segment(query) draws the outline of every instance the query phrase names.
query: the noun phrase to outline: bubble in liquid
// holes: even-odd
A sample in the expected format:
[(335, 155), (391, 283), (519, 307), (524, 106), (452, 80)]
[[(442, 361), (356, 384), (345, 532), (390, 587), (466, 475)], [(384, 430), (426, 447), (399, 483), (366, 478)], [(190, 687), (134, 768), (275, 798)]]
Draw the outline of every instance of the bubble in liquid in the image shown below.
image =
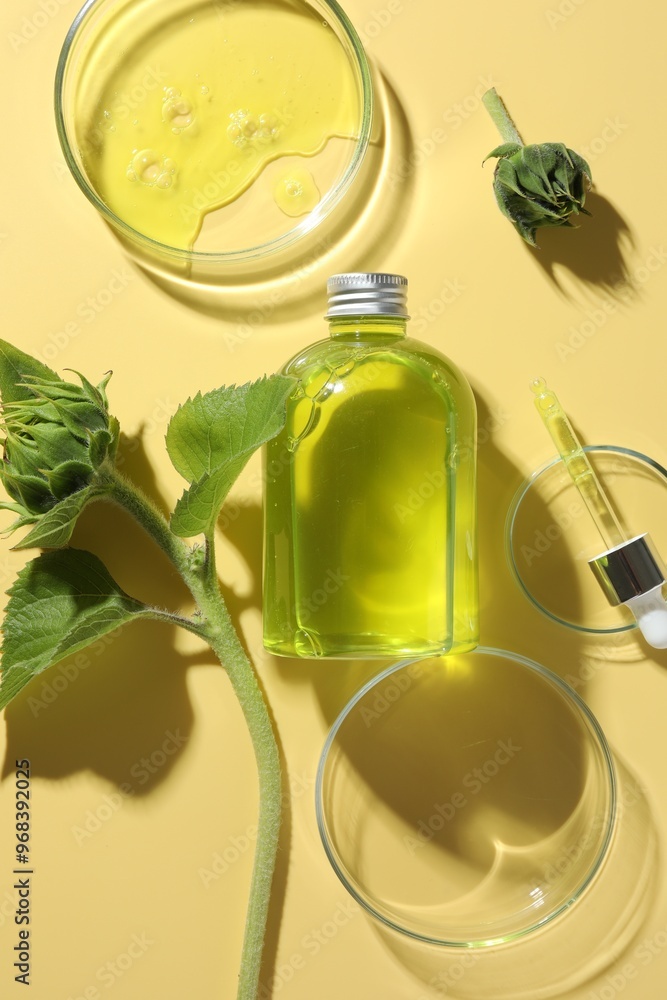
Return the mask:
[(319, 657), (323, 655), (323, 649), (316, 633), (304, 628), (300, 628), (295, 632), (294, 641), (294, 645), (298, 655), (309, 658), (314, 657)]
[(164, 121), (172, 125), (172, 131), (177, 134), (190, 126), (195, 119), (194, 111), (190, 103), (182, 95), (180, 91), (174, 88), (168, 88), (165, 92), (162, 111)]
[(145, 149), (135, 152), (126, 175), (129, 180), (138, 181), (147, 186), (156, 186), (162, 189), (166, 189), (172, 186), (175, 178), (176, 168), (174, 161), (165, 157), (151, 149)]
[(250, 113), (246, 110), (240, 109), (229, 114), (230, 122), (227, 128), (227, 134), (232, 143), (240, 148), (246, 144), (246, 137), (244, 133), (244, 126)]
[(97, 123), (100, 130), (108, 133), (116, 131), (113, 122), (112, 113), (108, 110), (104, 110), (102, 113), (101, 120)]
[(320, 200), (320, 193), (310, 172), (302, 167), (293, 167), (280, 178), (274, 188), (274, 199), (278, 207), (287, 215), (291, 217), (297, 217), (311, 212), (316, 206)]
[(265, 142), (275, 140), (280, 133), (279, 121), (274, 114), (263, 112), (257, 116), (252, 115), (247, 109), (240, 109), (230, 114), (230, 123), (227, 128), (227, 135), (236, 146), (242, 147), (251, 142)]

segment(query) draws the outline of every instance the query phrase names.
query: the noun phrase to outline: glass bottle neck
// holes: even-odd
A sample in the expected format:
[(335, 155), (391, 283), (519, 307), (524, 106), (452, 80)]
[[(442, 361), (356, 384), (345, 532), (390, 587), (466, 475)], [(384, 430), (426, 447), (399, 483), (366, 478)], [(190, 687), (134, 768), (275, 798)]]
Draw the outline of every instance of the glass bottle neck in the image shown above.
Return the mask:
[(364, 316), (345, 316), (333, 318), (329, 320), (330, 334), (332, 339), (350, 342), (366, 342), (370, 340), (378, 340), (382, 341), (400, 339), (406, 336), (407, 319), (403, 317), (372, 315)]

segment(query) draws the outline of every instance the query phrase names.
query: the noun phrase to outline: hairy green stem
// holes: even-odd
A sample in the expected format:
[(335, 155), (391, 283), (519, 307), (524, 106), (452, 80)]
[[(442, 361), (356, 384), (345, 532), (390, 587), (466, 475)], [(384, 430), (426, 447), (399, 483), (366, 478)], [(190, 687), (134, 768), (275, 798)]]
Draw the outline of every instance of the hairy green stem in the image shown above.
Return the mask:
[(205, 557), (203, 570), (205, 585), (208, 591), (215, 594), (219, 594), (219, 587), (217, 575), (215, 541), (213, 531), (211, 534), (206, 536), (205, 543)]
[(512, 142), (524, 146), (523, 140), (502, 99), (498, 94), (495, 88), (491, 88), (482, 96), (482, 100), (486, 108), (499, 131), (502, 138), (505, 142)]
[(107, 467), (100, 476), (108, 498), (129, 511), (168, 556), (183, 578), (203, 615), (203, 622), (156, 611), (155, 616), (182, 626), (207, 641), (227, 672), (242, 709), (250, 733), (259, 774), (259, 807), (258, 830), (236, 1000), (256, 1000), (270, 898), (279, 840), (282, 806), (282, 776), (278, 747), (267, 707), (253, 667), (244, 651), (219, 588), (215, 566), (214, 537), (206, 538), (206, 556), (199, 571), (191, 565), (189, 547), (173, 534), (162, 512), (139, 490), (114, 469)]
[(204, 612), (208, 620), (201, 633), (206, 639), (226, 669), (244, 714), (251, 735), (259, 776), (259, 808), (258, 831), (237, 994), (237, 1000), (256, 1000), (271, 890), (278, 848), (282, 808), (282, 777), (279, 753), (269, 713), (253, 668), (245, 653), (230, 618), (227, 607), (219, 594), (215, 597), (209, 594), (202, 602)]
[(107, 464), (97, 471), (97, 481), (104, 491), (103, 496), (127, 510), (154, 540), (175, 566), (192, 592), (191, 579), (192, 573), (189, 562), (190, 550), (183, 540), (173, 534), (165, 517), (153, 501), (113, 467)]

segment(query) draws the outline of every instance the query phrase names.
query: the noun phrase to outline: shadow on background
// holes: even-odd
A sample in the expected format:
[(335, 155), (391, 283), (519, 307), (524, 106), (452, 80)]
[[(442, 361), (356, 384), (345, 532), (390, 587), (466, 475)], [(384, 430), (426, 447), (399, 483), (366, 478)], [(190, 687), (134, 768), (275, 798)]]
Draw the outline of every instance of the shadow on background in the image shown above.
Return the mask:
[[(215, 661), (208, 651), (189, 658), (174, 649), (172, 630), (161, 623), (144, 622), (122, 631), (97, 655), (88, 654), (89, 664), (42, 708), (29, 700), (43, 701), (44, 685), (65, 674), (57, 669), (35, 680), (6, 710), (8, 750), (4, 768), (30, 744), (41, 777), (59, 778), (86, 768), (119, 785), (132, 780), (132, 766), (161, 746), (168, 730), (190, 736), (195, 719), (184, 682), (189, 664)], [(506, 564), (503, 536), (504, 519), (511, 498), (522, 477), (511, 461), (496, 447), (492, 435), (479, 448), (479, 529), (482, 642), (531, 656), (565, 678), (575, 678), (580, 695), (588, 683), (580, 670), (582, 638), (545, 619), (520, 595)], [(104, 561), (119, 584), (133, 596), (173, 610), (190, 608), (190, 595), (161, 552), (123, 512), (100, 502), (82, 515), (73, 540), (74, 546), (91, 550)], [(590, 196), (595, 220), (585, 220), (576, 243), (567, 232), (551, 231), (536, 259), (556, 285), (555, 265), (562, 265), (583, 281), (611, 293), (630, 278), (625, 251), (633, 246), (629, 227), (609, 202), (598, 196)], [(290, 684), (311, 686), (326, 723), (332, 722), (359, 686), (386, 666), (382, 661), (321, 662), (275, 659), (275, 670)], [(235, 625), (248, 606), (261, 607), (261, 512), (258, 505), (247, 505), (228, 521), (226, 536), (245, 558), (254, 580), (249, 596), (242, 598), (226, 590), (225, 594)], [(369, 766), (363, 755), (352, 754), (351, 762), (375, 794), (396, 814), (413, 816), (422, 803), (412, 775), (399, 795), (393, 773)], [(288, 875), (291, 817), (286, 809), (262, 979), (270, 981), (275, 964), (283, 896)], [(167, 506), (147, 460), (140, 436), (123, 442), (121, 467), (166, 511)], [(394, 241), (404, 218), (385, 203), (375, 222), (379, 223), (369, 244), (360, 244), (350, 266), (362, 267)], [(309, 312), (322, 293), (309, 292), (305, 279), (295, 296), (276, 301), (261, 322), (279, 321)], [(406, 163), (412, 143), (406, 118), (388, 82), (384, 81), (396, 123), (398, 162)], [(488, 856), (471, 834), (453, 841), (445, 832), (440, 848), (487, 861)], [(181, 753), (176, 752), (136, 790), (144, 795), (167, 780)], [(554, 824), (568, 815), (581, 789), (576, 782), (563, 789), (551, 818)], [(405, 197), (407, 181), (384, 171), (379, 190), (395, 187), (404, 213), (411, 200)], [(419, 760), (419, 730), (407, 734), (401, 754)], [(481, 395), (477, 394), (480, 427), (488, 426), (492, 415)], [(563, 574), (556, 586), (576, 591), (576, 580)], [(509, 799), (510, 811), (521, 812), (519, 789)], [(239, 307), (229, 298), (225, 309), (211, 310), (211, 315), (223, 315)], [(181, 299), (206, 312), (208, 306)], [(430, 761), (421, 759), (419, 767), (426, 772)], [(495, 804), (502, 810), (509, 806), (506, 799)]]
[[(175, 651), (173, 629), (159, 622), (137, 622), (108, 636), (36, 678), (6, 709), (7, 751), (3, 774), (8, 775), (8, 766), (28, 741), (35, 761), (35, 775), (57, 779), (86, 768), (117, 785), (128, 783), (142, 796), (167, 779), (193, 726), (193, 712), (186, 693), (185, 672), (188, 662), (197, 662)], [(167, 560), (133, 520), (117, 507), (99, 501), (85, 510), (75, 530), (71, 546), (91, 551), (102, 559), (122, 589), (141, 600), (175, 610), (188, 606), (189, 593)], [(122, 439), (119, 455), (119, 466), (139, 483), (164, 511), (165, 505), (146, 459), (140, 436)], [(161, 749), (169, 731), (185, 738), (175, 751), (171, 743), (165, 763), (151, 773), (138, 766), (138, 761)]]
[[(161, 623), (140, 623), (119, 632), (98, 655), (88, 654), (89, 664), (42, 708), (44, 686), (63, 674), (58, 668), (35, 680), (7, 710), (7, 761), (21, 756), (28, 739), (41, 777), (58, 778), (87, 768), (119, 786), (128, 781), (143, 795), (168, 779), (180, 756), (178, 750), (168, 756), (166, 763), (138, 785), (131, 768), (162, 745), (169, 730), (189, 737), (195, 720), (184, 683), (187, 666), (194, 662), (215, 662), (208, 650), (190, 658), (175, 651), (171, 629)], [(494, 444), (492, 435), (479, 448), (479, 482), (481, 607), (484, 641), (532, 656), (562, 675), (575, 671), (577, 637), (544, 620), (523, 598), (510, 578), (503, 550), (503, 525), (508, 503), (521, 477), (518, 471)], [(84, 512), (76, 529), (73, 545), (96, 552), (125, 591), (143, 600), (176, 610), (190, 608), (190, 595), (166, 559), (124, 512), (101, 502)], [(275, 659), (275, 669), (291, 684), (312, 686), (326, 722), (330, 724), (361, 684), (382, 669), (383, 662), (321, 662)], [(254, 578), (249, 597), (226, 594), (235, 624), (246, 607), (261, 606), (261, 511), (255, 503), (222, 513), (227, 537), (243, 556)], [(350, 751), (350, 762), (375, 796), (400, 816), (411, 818), (426, 804), (410, 767), (404, 768), (404, 784), (396, 785), (396, 768), (374, 768), (365, 755)], [(291, 819), (287, 805), (261, 980), (270, 981), (274, 973), (281, 922), (281, 906), (288, 877)], [(122, 441), (119, 466), (166, 512), (167, 507), (148, 461), (139, 435)], [(477, 868), (489, 864), (489, 853), (471, 828), (470, 833), (452, 840), (446, 834), (435, 845), (445, 853), (455, 853)], [(420, 730), (417, 726), (402, 735), (403, 744), (386, 747), (404, 761), (417, 761), (417, 771), (428, 775), (430, 760), (420, 758)], [(553, 826), (566, 817), (580, 791), (576, 781), (563, 787), (549, 819)], [(521, 822), (521, 789), (517, 787), (509, 798), (502, 796), (492, 806), (508, 823)], [(481, 427), (491, 427), (491, 414), (480, 393), (476, 393)], [(506, 697), (518, 694), (498, 689), (492, 699), (480, 701), (479, 712)], [(572, 587), (574, 582), (564, 579), (558, 585)], [(549, 779), (559, 785), (556, 771)]]
[[(590, 670), (591, 645), (605, 661), (621, 661), (626, 637), (604, 636), (591, 639), (553, 623), (536, 610), (520, 592), (508, 568), (504, 548), (504, 523), (509, 504), (523, 476), (495, 444), (492, 433), (479, 447), (479, 530), (482, 642), (524, 654), (536, 660), (571, 682), (582, 697), (595, 672)], [(427, 752), (423, 729), (437, 729), (438, 718), (422, 719), (421, 726), (408, 727), (392, 737), (376, 756), (361, 745), (342, 747), (350, 765), (370, 795), (400, 819), (409, 821), (432, 811), (433, 785), (429, 780), (434, 762)], [(495, 709), (506, 699), (523, 699), (525, 712), (544, 720), (544, 747), (556, 748), (548, 773), (536, 776), (537, 784), (531, 795), (538, 795), (541, 780), (554, 794), (543, 816), (543, 832), (558, 830), (576, 810), (585, 790), (583, 747), (575, 748), (568, 780), (564, 781), (557, 750), (559, 718), (541, 705), (539, 691), (505, 691), (501, 686), (481, 692), (477, 715), (482, 729), (497, 722)], [(311, 686), (326, 722), (330, 725), (361, 685), (381, 671), (391, 661), (313, 661), (275, 657), (275, 668), (288, 684)], [(250, 597), (235, 604), (236, 615), (254, 602), (261, 607), (261, 514), (259, 506), (251, 505), (238, 509), (226, 528), (226, 536), (243, 554), (255, 582)], [(433, 839), (433, 846), (446, 855), (457, 857), (476, 879), (490, 864), (489, 844), (475, 832), (475, 816), (469, 813), (469, 830), (445, 826)], [(487, 805), (494, 824), (522, 830), (528, 837), (532, 828), (525, 781), (506, 789), (499, 784)], [(433, 974), (433, 962), (404, 955), (405, 941), (380, 931), (385, 943), (402, 963), (426, 983)], [(565, 563), (552, 585), (565, 593), (571, 606), (576, 607), (578, 591), (576, 572)], [(476, 392), (480, 427), (492, 427), (492, 413), (480, 394)], [(541, 523), (549, 515), (539, 504), (535, 514)], [(647, 837), (654, 830), (648, 812)], [(619, 951), (610, 945), (609, 962)]]
[[(118, 786), (129, 783), (138, 794), (146, 795), (168, 780), (192, 731), (195, 717), (186, 690), (186, 670), (191, 663), (216, 663), (208, 651), (185, 657), (174, 648), (174, 631), (162, 623), (140, 622), (70, 659), (35, 679), (6, 710), (7, 751), (4, 769), (30, 745), (35, 776), (56, 779), (87, 769)], [(143, 268), (141, 272), (165, 292), (190, 307), (215, 317), (238, 318), (254, 326), (308, 315), (320, 305), (325, 278), (335, 270), (372, 268), (394, 246), (410, 208), (415, 172), (405, 169), (412, 149), (411, 129), (397, 94), (386, 77), (377, 72), (376, 85), (378, 116), (355, 196), (350, 199), (344, 218), (305, 258), (293, 262), (285, 280), (283, 264), (265, 283), (215, 289), (183, 282), (165, 282)], [(121, 587), (134, 597), (174, 611), (191, 609), (189, 592), (164, 555), (123, 510), (100, 502), (83, 512), (72, 539), (73, 547), (90, 550), (102, 560)], [(240, 636), (239, 618), (246, 606), (261, 606), (261, 514), (258, 506), (250, 506), (230, 521), (228, 535), (254, 570), (254, 585), (249, 600), (222, 588)], [(263, 961), (262, 982), (274, 977), (284, 895), (288, 876), (291, 835), (289, 796), (285, 796), (285, 810)], [(147, 460), (140, 434), (122, 441), (118, 465), (167, 515), (168, 506)], [(168, 754), (165, 763), (151, 772), (137, 769), (137, 763), (160, 749), (168, 733), (178, 733), (183, 743)]]
[(592, 216), (579, 215), (575, 224), (577, 233), (562, 227), (546, 228), (537, 231), (539, 248), (525, 247), (549, 279), (562, 294), (569, 297), (558, 276), (557, 269), (563, 269), (585, 286), (596, 288), (607, 295), (627, 301), (636, 294), (629, 263), (629, 256), (635, 248), (635, 238), (629, 224), (610, 201), (592, 190), (585, 203)]

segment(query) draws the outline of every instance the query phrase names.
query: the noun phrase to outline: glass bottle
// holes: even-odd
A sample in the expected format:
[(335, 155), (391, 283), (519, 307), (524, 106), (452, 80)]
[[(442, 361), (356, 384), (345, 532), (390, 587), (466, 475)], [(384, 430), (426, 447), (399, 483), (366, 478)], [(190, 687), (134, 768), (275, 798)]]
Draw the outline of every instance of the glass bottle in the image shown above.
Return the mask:
[(406, 278), (391, 274), (338, 274), (328, 281), (330, 336), (297, 353), (281, 370), (299, 381), (288, 402), (285, 429), (265, 447), (264, 566), (264, 646), (272, 652), (284, 656), (358, 658), (465, 652), (478, 643), (476, 512), (476, 408), (470, 385), (453, 363), (429, 346), (407, 337)]

